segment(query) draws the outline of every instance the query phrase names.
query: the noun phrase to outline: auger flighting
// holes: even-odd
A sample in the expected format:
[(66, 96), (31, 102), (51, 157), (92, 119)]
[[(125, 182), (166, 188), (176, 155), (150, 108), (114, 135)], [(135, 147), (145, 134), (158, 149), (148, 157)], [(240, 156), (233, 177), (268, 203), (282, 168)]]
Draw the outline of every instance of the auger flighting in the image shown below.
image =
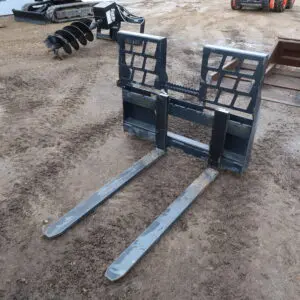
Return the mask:
[[(109, 39), (115, 41), (117, 40), (117, 34), (121, 27), (121, 23), (124, 22), (139, 25), (139, 32), (143, 34), (145, 25), (145, 20), (143, 17), (139, 17), (132, 14), (122, 6), (114, 2), (102, 2), (93, 6), (94, 19), (85, 18), (74, 22), (69, 25), (64, 27), (60, 30), (58, 30), (53, 34), (48, 36), (44, 42), (48, 48), (54, 52), (55, 56), (58, 56), (59, 49), (63, 49), (68, 54), (72, 54), (72, 49), (78, 51), (81, 45), (86, 46), (88, 42), (92, 42), (94, 39), (93, 29), (97, 29), (96, 36), (99, 39)], [(108, 30), (109, 34), (103, 34), (101, 30)]]

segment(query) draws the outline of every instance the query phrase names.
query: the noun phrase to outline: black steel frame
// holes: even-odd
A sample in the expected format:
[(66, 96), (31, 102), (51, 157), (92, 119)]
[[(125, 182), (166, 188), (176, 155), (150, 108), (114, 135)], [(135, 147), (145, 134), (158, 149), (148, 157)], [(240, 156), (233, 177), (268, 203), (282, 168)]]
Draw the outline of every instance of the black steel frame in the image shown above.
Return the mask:
[[(180, 148), (184, 151), (208, 161), (209, 166), (241, 173), (247, 168), (257, 124), (261, 99), (261, 89), (268, 58), (267, 54), (257, 53), (208, 45), (204, 46), (201, 71), (201, 81), (198, 89), (177, 85), (169, 82), (166, 70), (167, 50), (167, 39), (163, 37), (120, 31), (118, 35), (119, 49), (119, 78), (118, 85), (123, 89), (124, 130), (143, 138), (155, 141), (156, 147), (165, 150), (170, 146)], [(168, 131), (168, 114), (212, 128), (212, 137), (209, 145), (172, 133)], [(175, 91), (183, 94), (198, 97), (199, 103), (193, 103), (177, 99), (169, 95), (167, 91)], [(241, 67), (244, 62), (250, 62), (255, 66), (255, 70), (245, 72)], [(226, 63), (236, 59), (235, 68), (226, 69)], [(140, 41), (141, 47), (134, 47), (134, 41)], [(153, 60), (151, 70), (148, 66), (148, 60)], [(147, 50), (150, 43), (153, 51), (150, 54)]]

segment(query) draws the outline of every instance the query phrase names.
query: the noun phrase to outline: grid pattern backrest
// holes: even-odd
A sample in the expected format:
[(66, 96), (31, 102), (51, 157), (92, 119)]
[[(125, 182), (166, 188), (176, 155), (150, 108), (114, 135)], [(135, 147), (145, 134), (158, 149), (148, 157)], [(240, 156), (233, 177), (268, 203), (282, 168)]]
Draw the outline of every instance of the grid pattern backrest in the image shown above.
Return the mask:
[[(260, 93), (268, 57), (268, 54), (257, 53), (221, 47), (209, 46), (205, 46), (203, 50), (203, 54), (201, 74), (200, 99), (202, 99), (204, 104), (209, 103), (215, 105), (229, 108), (232, 112), (237, 111), (254, 115), (256, 106), (260, 103)], [(244, 66), (251, 66), (251, 68), (244, 68)]]
[(166, 69), (166, 62), (167, 40), (166, 38), (162, 37), (130, 32), (125, 31), (121, 31), (118, 33), (119, 53), (119, 84), (123, 86), (130, 85), (133, 83), (136, 84), (151, 88), (160, 89), (164, 88), (167, 80)]

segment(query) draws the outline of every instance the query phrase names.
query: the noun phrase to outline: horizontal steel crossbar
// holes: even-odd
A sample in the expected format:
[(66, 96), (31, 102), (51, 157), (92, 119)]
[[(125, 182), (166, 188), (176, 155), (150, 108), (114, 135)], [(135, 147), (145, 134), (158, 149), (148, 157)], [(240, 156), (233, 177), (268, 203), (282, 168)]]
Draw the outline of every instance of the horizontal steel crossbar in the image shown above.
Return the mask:
[[(202, 125), (211, 127), (213, 123), (214, 116), (203, 111), (203, 107), (199, 106), (197, 109), (195, 104), (194, 107), (189, 107), (184, 104), (188, 102), (181, 101), (181, 105), (178, 100), (173, 104), (171, 99), (169, 106), (169, 114), (189, 121), (195, 122)], [(246, 139), (250, 138), (251, 130), (251, 126), (244, 124), (231, 120), (229, 120), (228, 128), (227, 132), (236, 136)]]
[(179, 85), (173, 83), (167, 82), (165, 88), (177, 92), (190, 95), (193, 96), (199, 97), (200, 95), (200, 91), (195, 89), (186, 87)]
[[(180, 135), (168, 131), (167, 136), (167, 145), (175, 147), (184, 151), (185, 153), (190, 154), (205, 160), (209, 157), (209, 152), (210, 148), (209, 145), (200, 142)], [(243, 156), (227, 150), (225, 149), (221, 160), (220, 165), (225, 168), (239, 173), (242, 171), (245, 159), (245, 157)]]

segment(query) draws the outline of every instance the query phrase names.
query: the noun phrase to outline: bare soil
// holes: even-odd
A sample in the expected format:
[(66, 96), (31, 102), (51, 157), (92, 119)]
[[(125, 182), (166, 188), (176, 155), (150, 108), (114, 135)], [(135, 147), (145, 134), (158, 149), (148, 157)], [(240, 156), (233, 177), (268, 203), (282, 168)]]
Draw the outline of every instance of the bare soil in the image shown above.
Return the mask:
[[(176, 150), (170, 150), (168, 154), (93, 213), (64, 235), (54, 240), (47, 240), (42, 237), (42, 228), (46, 220), (50, 222), (63, 214), (145, 154), (152, 148), (152, 144), (127, 136), (122, 130), (122, 113), (121, 92), (115, 84), (118, 77), (116, 44), (108, 41), (95, 41), (62, 61), (52, 58), (42, 43), (48, 33), (53, 32), (62, 25), (41, 26), (14, 22), (12, 17), (0, 18), (0, 22), (7, 27), (0, 29), (0, 186), (0, 299), (234, 299), (252, 300), (263, 299), (300, 299), (300, 108), (263, 101), (250, 167), (242, 177), (225, 171), (218, 178), (161, 240), (125, 278), (116, 283), (109, 283), (103, 275), (107, 267), (151, 222), (161, 212), (204, 170), (206, 163)], [(194, 84), (199, 72), (202, 45), (206, 43), (230, 46), (251, 50), (270, 51), (277, 36), (300, 37), (300, 5), (297, 1), (293, 9), (280, 14), (255, 11), (231, 11), (229, 1), (177, 1), (120, 1), (136, 14), (146, 16), (146, 32), (168, 37), (168, 70), (171, 81)], [(171, 125), (175, 131), (202, 139), (206, 133), (193, 124), (179, 123), (172, 120)]]

